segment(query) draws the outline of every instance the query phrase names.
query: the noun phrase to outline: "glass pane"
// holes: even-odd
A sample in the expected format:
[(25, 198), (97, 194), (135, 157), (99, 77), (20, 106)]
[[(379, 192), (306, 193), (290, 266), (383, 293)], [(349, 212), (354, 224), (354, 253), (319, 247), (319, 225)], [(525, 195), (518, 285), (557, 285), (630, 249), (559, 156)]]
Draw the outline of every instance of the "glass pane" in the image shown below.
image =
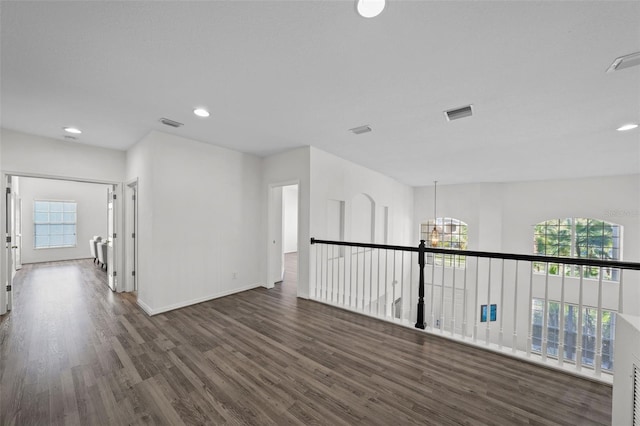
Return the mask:
[(45, 212), (35, 212), (35, 223), (45, 223), (49, 222), (49, 213)]
[(49, 210), (49, 202), (43, 201), (35, 201), (35, 211), (42, 212), (48, 212)]
[(63, 213), (61, 212), (52, 212), (48, 214), (50, 215), (49, 219), (51, 223), (62, 223), (63, 219)]
[(597, 315), (597, 309), (586, 307), (583, 310), (583, 316), (582, 345), (583, 349), (582, 360), (583, 365), (592, 366), (594, 365), (595, 353), (595, 342)]
[(560, 305), (559, 303), (550, 301), (549, 304), (548, 315), (547, 322), (548, 320), (547, 337), (547, 355), (558, 356), (559, 327), (559, 315)]
[(35, 235), (38, 236), (48, 236), (50, 232), (49, 227), (51, 226), (47, 224), (38, 224), (36, 225), (35, 226)]
[(47, 236), (36, 236), (35, 241), (35, 247), (37, 248), (48, 247), (49, 245), (49, 237)]
[(62, 235), (63, 233), (63, 225), (50, 225), (50, 234), (53, 235)]
[(52, 235), (50, 238), (50, 246), (62, 246), (63, 244), (63, 236), (61, 235)]
[(603, 311), (602, 324), (602, 368), (605, 370), (612, 371), (614, 366), (614, 345), (616, 312)]
[(76, 231), (76, 226), (75, 224), (73, 225), (63, 225), (63, 233), (66, 235), (75, 235)]
[(544, 301), (537, 299), (533, 299), (532, 304), (532, 349), (533, 351), (540, 352), (541, 350), (542, 336), (542, 330), (544, 305)]
[(76, 245), (76, 236), (74, 235), (64, 235), (63, 238), (63, 245), (68, 246), (72, 246)]
[(72, 212), (70, 213), (66, 212), (64, 213), (63, 214), (63, 219), (64, 223), (75, 223), (76, 221), (76, 213)]
[(63, 210), (63, 203), (59, 202), (50, 202), (50, 211), (53, 212), (62, 212)]
[(66, 212), (76, 212), (76, 203), (64, 203), (63, 206), (63, 211)]
[(576, 356), (577, 334), (576, 332), (578, 320), (577, 313), (578, 310), (576, 306), (568, 304), (565, 307), (565, 319), (564, 356), (565, 360), (576, 361)]

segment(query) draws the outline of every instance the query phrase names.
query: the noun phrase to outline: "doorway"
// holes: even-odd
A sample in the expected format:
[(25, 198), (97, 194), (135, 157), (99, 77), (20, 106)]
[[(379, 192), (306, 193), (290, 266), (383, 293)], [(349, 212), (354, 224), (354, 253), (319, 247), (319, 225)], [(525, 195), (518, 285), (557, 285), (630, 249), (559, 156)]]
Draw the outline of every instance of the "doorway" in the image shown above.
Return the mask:
[(267, 288), (272, 288), (277, 284), (282, 285), (282, 289), (297, 293), (298, 273), (298, 250), (299, 204), (298, 200), (299, 194), (299, 185), (296, 181), (278, 184), (269, 185), (269, 238), (267, 277)]
[(125, 209), (125, 219), (124, 223), (125, 229), (125, 261), (126, 291), (133, 292), (136, 298), (138, 290), (138, 247), (137, 243), (138, 237), (138, 197), (137, 193), (138, 189), (138, 179), (127, 183), (125, 187), (124, 205)]

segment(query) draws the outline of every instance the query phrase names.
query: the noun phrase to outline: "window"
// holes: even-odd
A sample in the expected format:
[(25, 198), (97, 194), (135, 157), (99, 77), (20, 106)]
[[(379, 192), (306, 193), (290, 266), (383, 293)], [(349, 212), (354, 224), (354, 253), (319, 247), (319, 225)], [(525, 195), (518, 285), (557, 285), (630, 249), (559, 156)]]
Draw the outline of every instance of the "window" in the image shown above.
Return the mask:
[[(535, 225), (534, 236), (534, 253), (538, 255), (610, 260), (620, 260), (621, 226), (600, 220), (588, 218), (566, 218), (549, 220)], [(550, 275), (559, 275), (563, 273), (567, 276), (580, 277), (580, 267), (574, 265), (565, 267), (561, 264), (536, 262), (533, 267), (536, 272), (545, 273), (548, 265)], [(603, 268), (603, 279), (618, 281), (619, 269)], [(599, 279), (599, 267), (583, 267), (583, 276), (587, 278)]]
[[(431, 247), (431, 233), (435, 225), (438, 235), (438, 248), (467, 250), (467, 224), (455, 218), (437, 218), (434, 224), (434, 219), (421, 224), (420, 233), (420, 239), (425, 240), (427, 247)], [(453, 266), (461, 268), (465, 267), (466, 257), (459, 255), (449, 255), (435, 254), (435, 261), (436, 265), (440, 265), (444, 262), (445, 266)], [(434, 255), (429, 254), (428, 259), (428, 263), (433, 263)]]
[(34, 203), (35, 248), (72, 247), (76, 247), (76, 235), (77, 203), (70, 201), (54, 201), (36, 200)]
[[(597, 309), (593, 307), (583, 306), (582, 313), (582, 365), (593, 367), (595, 358), (596, 349)], [(564, 360), (576, 362), (579, 306), (565, 303), (563, 312), (564, 320)], [(602, 310), (602, 369), (609, 371), (613, 371), (613, 346), (615, 334), (615, 326), (616, 312)], [(547, 312), (547, 356), (558, 358), (560, 326), (561, 304), (556, 301), (549, 301)], [(538, 353), (542, 352), (542, 332), (544, 324), (544, 299), (534, 299), (532, 301), (532, 345), (531, 350)]]

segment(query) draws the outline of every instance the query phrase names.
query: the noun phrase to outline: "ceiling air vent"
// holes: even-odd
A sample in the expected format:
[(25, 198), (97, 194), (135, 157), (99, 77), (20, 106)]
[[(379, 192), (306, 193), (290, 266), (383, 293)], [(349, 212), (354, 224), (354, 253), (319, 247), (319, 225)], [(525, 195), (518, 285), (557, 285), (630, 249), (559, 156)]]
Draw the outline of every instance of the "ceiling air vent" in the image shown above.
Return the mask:
[(357, 135), (373, 131), (369, 125), (365, 125), (363, 126), (362, 126), (350, 129), (348, 130)]
[(466, 117), (472, 116), (473, 112), (472, 109), (472, 105), (468, 105), (463, 107), (450, 110), (444, 112), (445, 115), (448, 121), (451, 121)]
[(634, 66), (640, 65), (640, 52), (636, 52), (631, 54), (630, 54), (616, 58), (607, 70), (607, 73), (620, 70)]
[(183, 124), (173, 120), (165, 118), (161, 118), (159, 121), (164, 124), (171, 127), (178, 128), (182, 126), (183, 126)]

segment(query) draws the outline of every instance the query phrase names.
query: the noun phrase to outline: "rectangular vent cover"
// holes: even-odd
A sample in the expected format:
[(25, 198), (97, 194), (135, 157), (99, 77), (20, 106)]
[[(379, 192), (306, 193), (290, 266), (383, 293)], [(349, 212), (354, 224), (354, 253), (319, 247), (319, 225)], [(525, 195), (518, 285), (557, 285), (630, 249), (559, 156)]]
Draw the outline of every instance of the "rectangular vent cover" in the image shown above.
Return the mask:
[(183, 126), (183, 124), (173, 120), (165, 118), (161, 118), (160, 121), (162, 123), (169, 126), (176, 128)]
[(633, 374), (634, 378), (633, 403), (633, 426), (640, 426), (640, 368), (634, 364), (634, 370)]
[(446, 117), (448, 121), (451, 121), (466, 117), (472, 116), (473, 112), (472, 109), (472, 105), (468, 105), (463, 107), (450, 110), (444, 112)]
[(372, 131), (371, 127), (369, 125), (366, 125), (358, 127), (350, 129), (349, 129), (352, 133), (356, 134), (356, 135)]

